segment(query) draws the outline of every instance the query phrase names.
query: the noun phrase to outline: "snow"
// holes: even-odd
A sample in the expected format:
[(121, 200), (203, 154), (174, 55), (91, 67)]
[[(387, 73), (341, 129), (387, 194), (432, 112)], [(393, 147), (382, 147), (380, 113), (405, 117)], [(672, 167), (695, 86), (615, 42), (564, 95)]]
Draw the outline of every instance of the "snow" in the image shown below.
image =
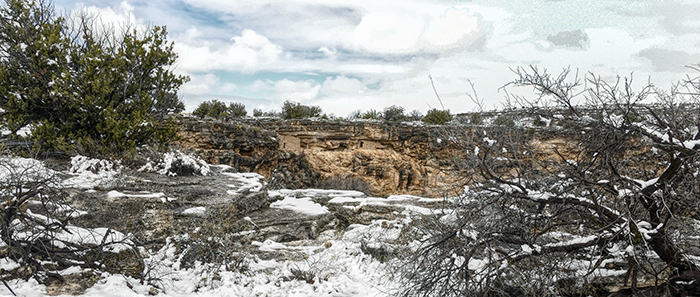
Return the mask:
[(555, 196), (554, 194), (547, 192), (534, 191), (528, 190), (528, 197), (534, 201), (545, 201)]
[(273, 202), (270, 206), (272, 208), (289, 209), (301, 213), (314, 216), (319, 215), (330, 213), (327, 207), (321, 205), (312, 201), (310, 197), (296, 198), (287, 196), (282, 200)]
[(406, 205), (403, 214), (408, 215), (418, 214), (423, 215), (430, 215), (440, 213), (443, 211), (439, 210), (423, 207), (411, 205)]
[(223, 172), (221, 173), (230, 178), (233, 182), (235, 183), (227, 186), (235, 188), (226, 192), (230, 195), (236, 195), (241, 193), (252, 192), (258, 192), (263, 189), (265, 182), (265, 178), (257, 173), (235, 173)]
[(640, 189), (644, 189), (648, 187), (653, 185), (658, 182), (658, 178), (654, 178), (647, 181), (635, 180), (636, 181), (639, 183), (640, 187)]
[(102, 243), (107, 244), (106, 250), (117, 253), (120, 251), (128, 249), (133, 244), (123, 233), (106, 228), (96, 228), (91, 230), (74, 226), (67, 226), (64, 231), (57, 233), (56, 238), (62, 241), (74, 243), (79, 243), (85, 245), (98, 245)]
[(155, 172), (164, 175), (175, 176), (177, 174), (171, 170), (174, 170), (173, 165), (185, 166), (193, 168), (195, 173), (205, 176), (211, 172), (210, 165), (200, 158), (196, 156), (185, 154), (180, 151), (173, 151), (164, 154), (162, 159), (154, 163), (150, 161), (145, 165), (138, 169), (138, 171), (151, 172)]
[(161, 192), (157, 193), (152, 193), (130, 194), (124, 193), (114, 190), (107, 192), (107, 198), (112, 198), (110, 199), (127, 197), (136, 198), (161, 198), (165, 196), (165, 194)]
[(118, 177), (123, 167), (117, 162), (106, 160), (89, 158), (84, 156), (79, 155), (71, 158), (71, 167), (67, 173), (73, 176), (67, 179), (63, 182), (65, 186), (70, 187), (88, 189), (94, 188), (105, 182), (110, 182)]
[(205, 207), (199, 206), (201, 207), (194, 207), (186, 209), (182, 212), (182, 214), (187, 215), (202, 216), (206, 214), (206, 207)]
[(695, 147), (698, 146), (700, 146), (700, 140), (689, 140), (691, 141), (686, 141), (682, 143), (683, 146), (688, 149), (694, 150), (699, 149)]
[(13, 261), (8, 258), (0, 258), (0, 269), (2, 269), (8, 271), (12, 270), (19, 267), (21, 266), (17, 263)]
[(0, 180), (5, 180), (12, 177), (12, 175), (24, 174), (23, 178), (46, 178), (55, 174), (55, 172), (45, 167), (42, 162), (34, 159), (24, 158), (14, 158), (0, 157)]
[(269, 239), (268, 239), (263, 242), (259, 242), (255, 241), (252, 242), (252, 245), (258, 246), (261, 251), (266, 251), (271, 252), (284, 249), (290, 249), (286, 245), (279, 243)]
[(483, 141), (487, 143), (489, 146), (493, 146), (496, 142), (497, 144), (497, 140), (490, 139), (489, 137), (485, 137), (484, 139), (483, 137)]

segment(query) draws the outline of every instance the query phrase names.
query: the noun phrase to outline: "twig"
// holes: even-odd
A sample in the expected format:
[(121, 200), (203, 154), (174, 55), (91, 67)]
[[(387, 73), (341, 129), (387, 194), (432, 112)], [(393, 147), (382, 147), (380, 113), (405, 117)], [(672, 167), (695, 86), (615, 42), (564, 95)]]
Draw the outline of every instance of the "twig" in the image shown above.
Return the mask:
[(430, 74), (429, 76), (428, 76), (431, 82), (431, 84), (436, 96), (440, 103), (443, 111), (445, 110), (445, 108), (439, 95), (437, 91), (432, 78)]

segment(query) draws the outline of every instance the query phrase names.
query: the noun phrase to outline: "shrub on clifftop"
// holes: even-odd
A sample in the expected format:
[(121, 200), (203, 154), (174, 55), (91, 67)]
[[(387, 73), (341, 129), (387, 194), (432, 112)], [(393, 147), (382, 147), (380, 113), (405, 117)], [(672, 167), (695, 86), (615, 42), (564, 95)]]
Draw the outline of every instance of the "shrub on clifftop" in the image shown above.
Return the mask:
[(306, 118), (319, 117), (322, 113), (322, 109), (318, 106), (307, 106), (297, 102), (285, 101), (283, 105), (281, 114), (282, 118), (287, 119), (293, 119)]
[(437, 124), (441, 125), (450, 122), (453, 118), (449, 110), (439, 110), (435, 108), (434, 108), (430, 110), (429, 110), (425, 117), (421, 118), (423, 122), (433, 124)]
[(247, 110), (246, 112), (245, 107), (242, 103), (232, 102), (227, 108), (226, 103), (216, 100), (206, 101), (201, 103), (193, 112), (193, 114), (201, 118), (208, 117), (219, 119), (229, 117), (243, 117), (247, 115)]

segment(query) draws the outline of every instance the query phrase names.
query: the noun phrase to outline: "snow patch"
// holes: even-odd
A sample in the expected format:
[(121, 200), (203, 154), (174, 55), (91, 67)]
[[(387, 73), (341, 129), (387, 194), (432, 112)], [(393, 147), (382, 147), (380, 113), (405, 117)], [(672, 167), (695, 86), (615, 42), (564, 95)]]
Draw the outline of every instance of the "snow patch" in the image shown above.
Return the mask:
[(234, 184), (228, 186), (236, 189), (227, 191), (228, 195), (236, 195), (241, 193), (250, 192), (257, 192), (261, 191), (266, 183), (264, 177), (256, 173), (237, 173), (221, 172), (226, 176), (230, 177), (234, 182)]
[(310, 197), (297, 198), (291, 197), (285, 197), (284, 199), (273, 202), (270, 206), (272, 208), (287, 209), (295, 211), (301, 213), (314, 216), (319, 215), (330, 213), (327, 207), (321, 205), (312, 201)]
[(138, 169), (138, 171), (145, 172), (155, 172), (163, 175), (174, 176), (178, 175), (178, 172), (185, 170), (205, 176), (210, 173), (210, 165), (199, 157), (185, 154), (180, 151), (172, 151), (164, 154), (162, 159), (155, 162), (149, 160), (147, 164)]
[(200, 216), (204, 216), (206, 213), (206, 208), (201, 206), (200, 207), (196, 207), (185, 209), (182, 213), (182, 214), (187, 215)]
[(65, 180), (64, 185), (68, 187), (91, 189), (96, 187), (104, 183), (110, 182), (118, 176), (123, 168), (118, 160), (116, 162), (107, 160), (91, 158), (79, 155), (71, 158), (71, 167), (68, 172), (72, 177)]

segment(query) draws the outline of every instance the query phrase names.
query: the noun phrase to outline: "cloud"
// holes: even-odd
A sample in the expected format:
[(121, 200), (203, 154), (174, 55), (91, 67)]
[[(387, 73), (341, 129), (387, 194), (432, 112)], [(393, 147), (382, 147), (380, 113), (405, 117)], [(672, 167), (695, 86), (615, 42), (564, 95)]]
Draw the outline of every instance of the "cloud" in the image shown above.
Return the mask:
[(327, 58), (334, 59), (336, 58), (337, 53), (335, 49), (332, 49), (324, 46), (324, 47), (319, 48), (318, 51), (319, 52), (323, 53)]
[(362, 20), (358, 26), (353, 30), (353, 41), (355, 48), (365, 50), (372, 52), (393, 53), (409, 53), (416, 49), (423, 29), (424, 24), (423, 20), (411, 14), (407, 13), (387, 11), (373, 12), (363, 16)]
[(350, 78), (343, 76), (338, 76), (334, 78), (329, 77), (325, 80), (319, 92), (325, 95), (331, 95), (336, 96), (341, 95), (358, 95), (364, 93), (368, 88), (359, 80), (354, 78)]
[(283, 100), (289, 100), (299, 102), (309, 101), (314, 99), (318, 96), (321, 86), (313, 80), (295, 81), (283, 79), (274, 83), (275, 92), (272, 97)]
[(196, 72), (218, 70), (253, 72), (263, 69), (267, 66), (272, 64), (278, 60), (283, 51), (281, 47), (272, 43), (265, 37), (252, 30), (244, 30), (240, 36), (235, 36), (228, 43), (220, 44), (216, 44), (200, 39), (201, 34), (196, 28), (192, 28), (179, 38), (175, 44), (175, 49), (179, 54), (180, 57), (178, 65), (181, 70), (188, 72)]
[(197, 75), (190, 75), (190, 82), (183, 85), (180, 89), (181, 93), (188, 95), (200, 95), (210, 93), (213, 89), (219, 85), (220, 79), (216, 75), (209, 73), (211, 74)]
[(433, 21), (425, 30), (425, 39), (427, 42), (427, 47), (441, 48), (454, 46), (464, 42), (468, 42), (474, 40), (479, 31), (479, 19), (473, 15), (466, 9), (451, 9), (446, 12), (444, 16)]
[(238, 86), (237, 85), (233, 83), (228, 82), (223, 84), (222, 84), (220, 88), (219, 89), (220, 92), (229, 93), (238, 90)]
[(258, 79), (248, 86), (245, 88), (251, 91), (257, 92), (271, 88), (271, 86), (267, 83), (259, 79)]
[(555, 35), (551, 35), (547, 37), (548, 41), (557, 46), (562, 46), (570, 48), (579, 49), (584, 49), (588, 47), (589, 43), (588, 35), (584, 32), (580, 30), (575, 30), (573, 31), (564, 31), (560, 32)]
[(100, 7), (92, 5), (90, 6), (86, 6), (81, 3), (75, 5), (72, 11), (72, 17), (76, 18), (82, 15), (95, 18), (95, 25), (98, 32), (114, 29), (117, 35), (124, 33), (123, 30), (130, 30), (136, 28), (143, 31), (147, 26), (137, 19), (134, 13), (134, 7), (125, 1), (124, 1), (114, 6)]
[(700, 60), (700, 54), (692, 54), (682, 51), (670, 50), (655, 48), (647, 49), (639, 52), (639, 56), (650, 60), (655, 71), (664, 72), (668, 72), (687, 73), (689, 69), (686, 66), (697, 64)]
[[(691, 0), (658, 2), (642, 1), (593, 2), (584, 0), (550, 1), (458, 1), (296, 0), (281, 1), (269, 0), (187, 0), (172, 2), (161, 0), (124, 2), (120, 0), (86, 0), (92, 10), (99, 11), (103, 19), (167, 25), (179, 56), (177, 71), (196, 75), (182, 88), (187, 101), (215, 98), (223, 93), (246, 97), (252, 105), (279, 108), (282, 99), (322, 106), (325, 111), (344, 114), (353, 109), (380, 109), (393, 104), (426, 111), (427, 105), (438, 106), (427, 76), (431, 74), (446, 106), (455, 112), (473, 110), (473, 105), (465, 94), (470, 89), (465, 80), (472, 81), (489, 108), (504, 100), (498, 88), (514, 78), (509, 68), (534, 64), (553, 73), (568, 66), (614, 79), (618, 75), (651, 76), (662, 83), (677, 79), (679, 72), (689, 72), (681, 67), (699, 62), (700, 23), (694, 13), (700, 5)], [(322, 75), (317, 78), (301, 75), (310, 72)]]

